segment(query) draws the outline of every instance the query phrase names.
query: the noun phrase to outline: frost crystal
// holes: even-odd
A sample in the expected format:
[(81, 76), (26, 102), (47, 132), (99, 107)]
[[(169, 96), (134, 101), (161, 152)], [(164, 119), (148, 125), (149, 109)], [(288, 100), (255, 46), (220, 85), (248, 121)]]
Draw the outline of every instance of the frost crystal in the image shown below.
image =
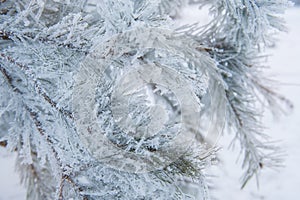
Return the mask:
[[(189, 0), (99, 0), (19, 0), (13, 1), (1, 0), (0, 7), (0, 145), (18, 153), (18, 163), (22, 179), (28, 189), (28, 199), (162, 199), (209, 199), (205, 170), (215, 159), (217, 141), (223, 130), (224, 125), (235, 128), (237, 138), (243, 151), (245, 173), (243, 177), (243, 185), (264, 166), (275, 166), (279, 164), (273, 147), (264, 140), (259, 119), (259, 100), (262, 96), (270, 106), (278, 105), (280, 100), (287, 101), (265, 86), (260, 71), (258, 59), (262, 50), (273, 42), (270, 35), (285, 28), (278, 15), (289, 3), (284, 0)], [(215, 17), (212, 22), (203, 27), (196, 24), (174, 30), (173, 20), (187, 2), (202, 5), (211, 4), (211, 12)]]

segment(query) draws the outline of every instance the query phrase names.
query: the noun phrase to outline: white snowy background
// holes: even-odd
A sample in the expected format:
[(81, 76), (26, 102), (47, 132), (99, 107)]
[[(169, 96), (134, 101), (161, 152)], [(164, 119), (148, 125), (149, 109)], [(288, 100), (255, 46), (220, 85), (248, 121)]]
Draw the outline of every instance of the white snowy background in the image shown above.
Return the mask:
[[(263, 122), (267, 128), (266, 132), (275, 140), (279, 141), (286, 155), (284, 163), (285, 167), (277, 170), (264, 169), (260, 175), (258, 189), (255, 178), (241, 191), (239, 179), (241, 174), (240, 163), (237, 159), (238, 151), (227, 150), (226, 144), (220, 153), (221, 161), (218, 166), (211, 169), (211, 174), (217, 175), (213, 179), (215, 189), (211, 192), (213, 197), (224, 200), (230, 200), (234, 199), (245, 200), (296, 200), (300, 199), (300, 60), (300, 7), (289, 8), (284, 16), (287, 22), (289, 32), (280, 34), (278, 40), (276, 47), (269, 49), (267, 53), (271, 55), (268, 60), (268, 64), (270, 68), (267, 73), (279, 81), (279, 92), (288, 98), (293, 102), (295, 107), (293, 111), (290, 115), (281, 117), (280, 119), (275, 119), (267, 112)], [(18, 174), (15, 170), (15, 155), (7, 152), (4, 148), (0, 147), (0, 200), (25, 200), (25, 189), (20, 185)], [(190, 7), (183, 10), (181, 17), (177, 22), (181, 24), (193, 22), (189, 19), (206, 21), (209, 19), (206, 12), (199, 12), (196, 7)], [(228, 144), (229, 139), (225, 137), (220, 143)]]

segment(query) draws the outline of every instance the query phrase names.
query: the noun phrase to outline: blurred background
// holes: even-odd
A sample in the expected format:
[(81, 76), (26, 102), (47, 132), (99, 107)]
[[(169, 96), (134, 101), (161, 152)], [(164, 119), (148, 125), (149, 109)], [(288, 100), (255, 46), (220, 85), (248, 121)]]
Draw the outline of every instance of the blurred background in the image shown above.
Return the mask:
[[(295, 107), (292, 113), (275, 120), (270, 113), (265, 113), (264, 123), (267, 128), (266, 133), (271, 136), (273, 140), (279, 141), (286, 155), (285, 158), (284, 167), (278, 170), (264, 169), (260, 175), (259, 180), (259, 188), (255, 179), (252, 179), (248, 185), (242, 190), (240, 188), (241, 184), (239, 178), (241, 174), (240, 165), (240, 161), (236, 159), (238, 156), (238, 149), (233, 151), (226, 148), (231, 139), (229, 135), (221, 139), (221, 143), (225, 144), (220, 153), (221, 160), (219, 164), (211, 169), (209, 173), (213, 175), (214, 188), (211, 192), (213, 197), (224, 200), (234, 199), (247, 200), (296, 200), (300, 199), (300, 174), (299, 170), (300, 164), (300, 60), (300, 0), (294, 0), (296, 6), (287, 10), (284, 16), (287, 22), (288, 33), (281, 33), (278, 37), (277, 45), (273, 48), (266, 51), (269, 56), (267, 64), (271, 68), (265, 71), (268, 75), (278, 81), (278, 91), (293, 102)], [(26, 200), (26, 191), (20, 184), (18, 173), (15, 170), (15, 154), (8, 153), (4, 148), (0, 147), (0, 200)], [(209, 21), (208, 11), (203, 8), (203, 12), (199, 12), (195, 6), (191, 6), (183, 9), (176, 23), (179, 24), (190, 24), (201, 19), (204, 23)]]

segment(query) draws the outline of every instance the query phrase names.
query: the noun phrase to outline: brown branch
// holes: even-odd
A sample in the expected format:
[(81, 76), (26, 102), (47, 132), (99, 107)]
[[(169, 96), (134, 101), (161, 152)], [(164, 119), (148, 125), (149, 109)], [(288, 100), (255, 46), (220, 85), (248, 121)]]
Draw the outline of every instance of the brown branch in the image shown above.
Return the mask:
[(2, 38), (4, 40), (12, 40), (13, 42), (13, 38), (17, 38), (16, 39), (21, 41), (24, 38), (29, 38), (33, 40), (37, 40), (41, 42), (46, 44), (55, 45), (59, 47), (65, 47), (69, 49), (74, 50), (78, 52), (81, 52), (85, 54), (89, 54), (88, 53), (87, 51), (84, 51), (80, 48), (76, 47), (72, 44), (68, 43), (68, 44), (63, 43), (59, 43), (55, 40), (45, 37), (37, 37), (31, 33), (22, 33), (21, 36), (18, 34), (10, 31), (0, 30), (0, 38)]
[(61, 179), (59, 190), (59, 200), (63, 200), (64, 199), (63, 196), (63, 189), (65, 181), (69, 182), (73, 187), (73, 188), (77, 188), (78, 191), (80, 191), (80, 187), (71, 179), (71, 177), (65, 174), (64, 174)]
[(0, 65), (0, 70), (3, 75), (7, 81), (10, 86), (11, 88), (12, 86), (13, 91), (18, 93), (21, 94), (23, 93), (18, 89), (18, 88), (13, 85), (12, 81), (12, 77), (7, 73), (6, 69), (1, 66), (1, 63)]
[[(71, 119), (73, 119), (73, 115), (72, 112), (69, 111), (64, 109), (57, 106), (57, 103), (48, 96), (45, 91), (38, 82), (37, 80), (33, 80), (34, 82), (35, 87), (37, 90), (38, 94), (42, 96), (44, 99), (46, 101), (54, 108), (58, 111), (65, 116), (66, 116)], [(1, 57), (12, 64), (16, 65), (17, 66), (28, 74), (29, 68), (29, 67), (23, 64), (18, 62), (14, 59), (13, 58), (2, 53), (1, 52), (0, 57)], [(8, 82), (15, 91), (16, 89), (18, 93), (22, 94), (22, 93), (18, 88), (13, 85), (12, 84), (12, 79), (8, 74), (5, 68), (1, 67), (0, 68), (0, 69), (2, 73), (6, 78)], [(30, 73), (29, 75), (31, 75)]]
[(6, 147), (8, 143), (7, 142), (5, 139), (4, 141), (0, 141), (0, 146), (5, 147)]
[[(46, 131), (43, 129), (42, 124), (39, 120), (38, 118), (38, 114), (26, 106), (26, 110), (29, 112), (30, 116), (34, 123), (37, 129), (41, 136), (46, 136)], [(63, 184), (66, 180), (67, 181), (72, 184), (73, 187), (80, 192), (81, 191), (80, 186), (77, 185), (71, 178), (71, 177), (65, 174), (63, 174), (60, 185), (59, 192), (59, 200), (62, 200), (63, 198)], [(63, 164), (61, 160), (58, 155), (58, 153), (53, 146), (53, 142), (49, 136), (48, 137), (47, 135), (46, 140), (51, 148), (55, 158), (58, 163), (58, 164), (63, 171)], [(83, 196), (83, 200), (84, 199), (87, 197)]]
[(72, 112), (69, 111), (62, 108), (58, 107), (56, 102), (51, 99), (45, 92), (41, 92), (43, 91), (39, 88), (41, 87), (37, 87), (40, 89), (38, 90), (40, 95), (42, 95), (42, 96), (51, 106), (52, 107), (54, 108), (64, 115), (71, 119), (73, 119), (73, 115)]
[[(46, 136), (45, 131), (42, 126), (42, 124), (39, 120), (38, 118), (38, 114), (35, 112), (24, 103), (25, 108), (28, 112), (37, 130), (40, 134), (42, 136)], [(22, 94), (19, 89), (18, 89), (13, 85), (12, 80), (12, 79), (4, 68), (0, 65), (0, 70), (6, 79), (8, 83), (13, 89), (13, 91), (19, 94)], [(58, 154), (52, 145), (53, 145), (53, 141), (51, 140), (49, 136), (48, 137), (47, 135), (46, 140), (50, 145), (57, 160), (60, 164), (61, 167), (62, 165), (59, 158), (58, 159)]]
[[(4, 40), (11, 40), (7, 32), (4, 32), (0, 30), (0, 37)], [(0, 13), (2, 14), (3, 11), (1, 9)]]
[(63, 196), (63, 191), (64, 183), (66, 179), (66, 175), (63, 175), (61, 179), (61, 180), (59, 188), (59, 200), (63, 200), (64, 199)]
[(30, 117), (34, 123), (35, 126), (37, 130), (40, 134), (40, 135), (44, 137), (46, 136), (45, 140), (46, 140), (51, 148), (58, 163), (60, 167), (63, 167), (63, 165), (58, 155), (58, 153), (53, 146), (54, 142), (52, 141), (51, 137), (50, 137), (46, 135), (46, 131), (43, 128), (43, 126), (41, 122), (38, 118), (39, 118), (38, 114), (35, 112), (30, 108), (26, 105), (25, 104), (25, 109), (26, 109), (30, 116)]
[(5, 53), (0, 53), (0, 57), (2, 57), (2, 59), (8, 61), (8, 62), (17, 66), (21, 69), (25, 71), (28, 71), (29, 69), (29, 67), (17, 61), (13, 58), (10, 56), (3, 54)]
[[(50, 137), (46, 135), (46, 132), (40, 120), (39, 119), (38, 113), (35, 112), (24, 103), (25, 108), (34, 124), (39, 134), (43, 137), (44, 137), (51, 149), (57, 162), (61, 169), (63, 169), (63, 162), (62, 164), (60, 157), (59, 159), (58, 153), (53, 146), (54, 143)], [(80, 192), (80, 187), (76, 185), (76, 183), (67, 175), (63, 175), (60, 186), (59, 191), (59, 199), (62, 200), (63, 198), (62, 194), (63, 190), (63, 184), (66, 180), (67, 181), (72, 184), (73, 187)], [(7, 81), (9, 85), (13, 90), (15, 92), (20, 95), (22, 95), (22, 92), (17, 88), (13, 85), (11, 76), (7, 73), (6, 69), (4, 68), (0, 65), (0, 70), (3, 75)], [(31, 172), (34, 177), (38, 179), (38, 175), (33, 164), (31, 164), (30, 167)], [(0, 141), (0, 146), (6, 147), (7, 145), (7, 141)], [(87, 199), (84, 195), (82, 199)], [(50, 99), (49, 102), (51, 102)]]
[[(13, 89), (13, 91), (18, 93), (21, 94), (20, 90), (13, 85), (12, 83), (12, 79), (9, 75), (5, 69), (5, 68), (2, 67), (0, 63), (0, 70), (3, 75), (12, 89)], [(4, 141), (0, 141), (0, 146), (5, 147), (7, 146), (7, 142), (5, 139)]]
[[(41, 122), (38, 118), (39, 118), (38, 113), (35, 112), (25, 104), (25, 109), (26, 109), (38, 132), (41, 136), (45, 137), (45, 139), (52, 150), (53, 154), (57, 161), (59, 166), (63, 169), (63, 165), (60, 158), (59, 159), (58, 153), (53, 146), (54, 143), (50, 137), (46, 135), (46, 132)], [(71, 119), (73, 119), (72, 113), (61, 108), (58, 108), (57, 103), (50, 98), (43, 90), (39, 83), (35, 80), (34, 82), (37, 90), (40, 95), (53, 107), (57, 110)], [(67, 175), (63, 175), (61, 181), (59, 189), (59, 200), (63, 200), (63, 190), (64, 182), (67, 181), (75, 188), (79, 191), (79, 195), (83, 196), (83, 200), (87, 200), (87, 197), (80, 194), (81, 188)], [(23, 94), (13, 83), (13, 79), (9, 74), (5, 68), (0, 65), (0, 70), (3, 75), (7, 81), (8, 85), (13, 89), (13, 91), (21, 95)], [(2, 53), (1, 52), (0, 56), (11, 63), (17, 66), (22, 70), (26, 71), (29, 70), (29, 67), (23, 64), (18, 62), (11, 57), (7, 56)], [(30, 165), (30, 170), (34, 178), (35, 177), (38, 181), (39, 177), (38, 174), (33, 164)], [(7, 141), (1, 141), (0, 146), (6, 147), (7, 145)], [(1, 31), (0, 33), (0, 37), (6, 37), (5, 35), (1, 35)]]
[(71, 184), (73, 188), (77, 190), (79, 195), (82, 196), (83, 200), (87, 200), (88, 198), (84, 195), (80, 194), (80, 193), (82, 190), (80, 186), (73, 181), (71, 177), (65, 174), (64, 174), (61, 179), (60, 185), (59, 188), (59, 200), (64, 200), (63, 193), (64, 184), (66, 181), (70, 183)]

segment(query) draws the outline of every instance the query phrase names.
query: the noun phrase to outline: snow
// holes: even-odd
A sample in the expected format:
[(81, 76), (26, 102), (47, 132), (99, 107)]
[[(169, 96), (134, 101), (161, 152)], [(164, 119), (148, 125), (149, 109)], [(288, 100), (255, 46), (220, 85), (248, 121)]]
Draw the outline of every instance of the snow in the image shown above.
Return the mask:
[[(254, 178), (243, 190), (240, 190), (240, 185), (239, 178), (241, 174), (239, 162), (236, 164), (237, 152), (233, 152), (224, 148), (220, 154), (222, 159), (218, 166), (211, 170), (218, 176), (213, 179), (214, 183), (219, 182), (213, 188), (212, 195), (218, 199), (235, 199), (248, 200), (252, 199), (263, 200), (282, 200), (280, 199), (295, 200), (300, 199), (300, 175), (299, 171), (300, 159), (300, 136), (299, 132), (300, 118), (300, 65), (298, 60), (300, 55), (300, 8), (290, 8), (286, 13), (285, 16), (289, 30), (288, 34), (282, 33), (278, 39), (278, 43), (276, 47), (267, 51), (273, 56), (269, 58), (268, 64), (271, 65), (270, 74), (280, 81), (280, 93), (284, 95), (292, 101), (295, 107), (293, 113), (286, 117), (282, 117), (278, 120), (274, 121), (271, 115), (268, 113), (264, 120), (268, 128), (267, 132), (273, 139), (281, 141), (281, 145), (285, 151), (286, 155), (284, 165), (286, 166), (278, 171), (266, 169), (260, 174), (259, 183), (259, 190)], [(10, 155), (0, 146), (0, 200), (24, 200), (26, 195), (25, 189), (19, 183), (18, 175), (14, 169), (14, 165), (15, 155)], [(182, 17), (179, 22), (181, 24), (185, 22), (186, 17), (199, 18), (195, 13), (195, 8), (183, 9)], [(205, 20), (210, 19), (205, 15), (201, 14), (200, 16), (205, 18)], [(228, 137), (221, 142), (228, 143)]]

